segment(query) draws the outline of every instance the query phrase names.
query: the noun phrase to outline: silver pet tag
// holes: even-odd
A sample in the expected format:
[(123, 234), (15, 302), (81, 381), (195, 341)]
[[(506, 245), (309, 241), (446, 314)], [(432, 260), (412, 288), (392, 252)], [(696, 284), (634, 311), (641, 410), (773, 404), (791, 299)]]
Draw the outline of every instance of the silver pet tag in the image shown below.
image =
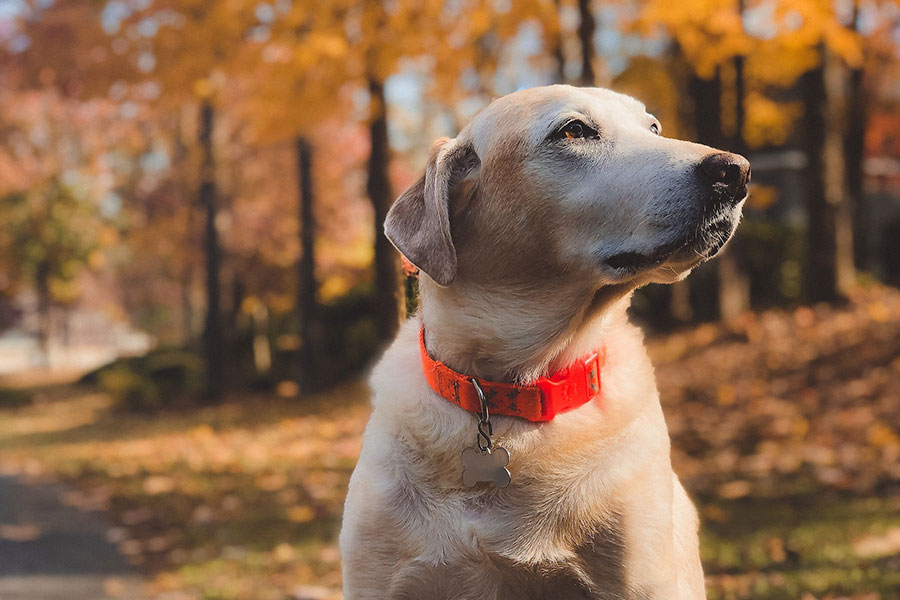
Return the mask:
[(471, 381), (478, 395), (481, 407), (477, 429), (476, 448), (465, 448), (460, 456), (463, 468), (462, 476), (463, 486), (472, 487), (480, 482), (491, 483), (501, 488), (507, 487), (511, 481), (511, 475), (507, 467), (510, 460), (510, 454), (506, 449), (500, 446), (493, 447), (492, 437), (493, 431), (487, 402), (482, 389), (477, 379), (472, 377)]
[(510, 473), (507, 468), (510, 458), (509, 452), (505, 448), (497, 446), (492, 450), (481, 451), (475, 448), (466, 448), (462, 453), (461, 457), (463, 468), (462, 478), (464, 487), (472, 487), (480, 482), (491, 483), (501, 488), (505, 488), (510, 484), (511, 478)]

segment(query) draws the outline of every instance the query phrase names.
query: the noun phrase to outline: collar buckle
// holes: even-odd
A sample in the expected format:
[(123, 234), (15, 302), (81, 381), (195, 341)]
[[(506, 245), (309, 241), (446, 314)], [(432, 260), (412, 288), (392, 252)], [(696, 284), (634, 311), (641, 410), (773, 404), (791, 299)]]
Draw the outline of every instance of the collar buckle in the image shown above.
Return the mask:
[(605, 354), (603, 350), (597, 350), (581, 358), (562, 370), (549, 377), (542, 377), (537, 383), (541, 390), (542, 402), (542, 420), (551, 420), (558, 414), (576, 408), (597, 397), (601, 391), (601, 380), (600, 376), (602, 368), (605, 363)]

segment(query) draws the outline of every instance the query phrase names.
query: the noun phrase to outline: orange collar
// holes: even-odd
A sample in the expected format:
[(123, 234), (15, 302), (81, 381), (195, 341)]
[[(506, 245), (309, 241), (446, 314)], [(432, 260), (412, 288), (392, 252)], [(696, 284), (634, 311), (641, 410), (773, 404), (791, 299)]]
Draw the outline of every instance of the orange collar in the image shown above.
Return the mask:
[(549, 376), (542, 376), (530, 385), (488, 381), (463, 375), (431, 357), (425, 347), (424, 328), (420, 330), (420, 347), (425, 376), (432, 389), (439, 395), (470, 412), (481, 415), (481, 405), (472, 379), (476, 379), (483, 391), (491, 415), (503, 415), (520, 417), (532, 421), (550, 421), (559, 413), (580, 407), (599, 395), (601, 391), (600, 372), (605, 362), (605, 353), (602, 349), (591, 353)]

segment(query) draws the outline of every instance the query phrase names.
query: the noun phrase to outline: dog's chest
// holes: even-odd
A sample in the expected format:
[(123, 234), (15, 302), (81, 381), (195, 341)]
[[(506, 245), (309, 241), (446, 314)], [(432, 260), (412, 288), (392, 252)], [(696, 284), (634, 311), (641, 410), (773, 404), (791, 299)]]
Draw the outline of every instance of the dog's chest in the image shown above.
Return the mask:
[(644, 596), (627, 588), (625, 580), (625, 556), (624, 539), (618, 521), (600, 524), (576, 543), (564, 548), (560, 541), (556, 541), (558, 556), (556, 560), (521, 561), (497, 551), (498, 540), (491, 538), (498, 532), (492, 531), (486, 536), (479, 535), (476, 522), (470, 543), (441, 562), (428, 561), (418, 557), (405, 562), (392, 580), (392, 598), (447, 600), (511, 600), (515, 599), (550, 600), (582, 599), (589, 600), (639, 598)]
[(398, 490), (397, 500), (407, 508), (402, 529), (414, 539), (401, 543), (402, 547), (418, 547), (422, 551), (402, 562), (393, 578), (391, 598), (470, 599), (620, 599), (641, 597), (625, 590), (625, 537), (622, 524), (613, 511), (589, 520), (567, 518), (562, 495), (535, 494), (532, 488), (521, 488), (515, 485), (510, 488), (466, 495), (443, 496), (431, 494), (420, 486), (415, 489)]

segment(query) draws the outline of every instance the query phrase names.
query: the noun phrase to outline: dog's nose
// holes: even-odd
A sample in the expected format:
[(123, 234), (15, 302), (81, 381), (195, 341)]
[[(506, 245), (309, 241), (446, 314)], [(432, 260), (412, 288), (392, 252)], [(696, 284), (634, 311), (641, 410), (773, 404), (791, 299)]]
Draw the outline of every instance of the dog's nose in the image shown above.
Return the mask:
[(751, 173), (749, 161), (741, 155), (725, 152), (718, 152), (707, 156), (699, 163), (699, 169), (703, 176), (713, 184), (719, 183), (725, 185), (730, 193), (737, 198), (741, 198), (746, 194), (745, 186), (750, 180)]

